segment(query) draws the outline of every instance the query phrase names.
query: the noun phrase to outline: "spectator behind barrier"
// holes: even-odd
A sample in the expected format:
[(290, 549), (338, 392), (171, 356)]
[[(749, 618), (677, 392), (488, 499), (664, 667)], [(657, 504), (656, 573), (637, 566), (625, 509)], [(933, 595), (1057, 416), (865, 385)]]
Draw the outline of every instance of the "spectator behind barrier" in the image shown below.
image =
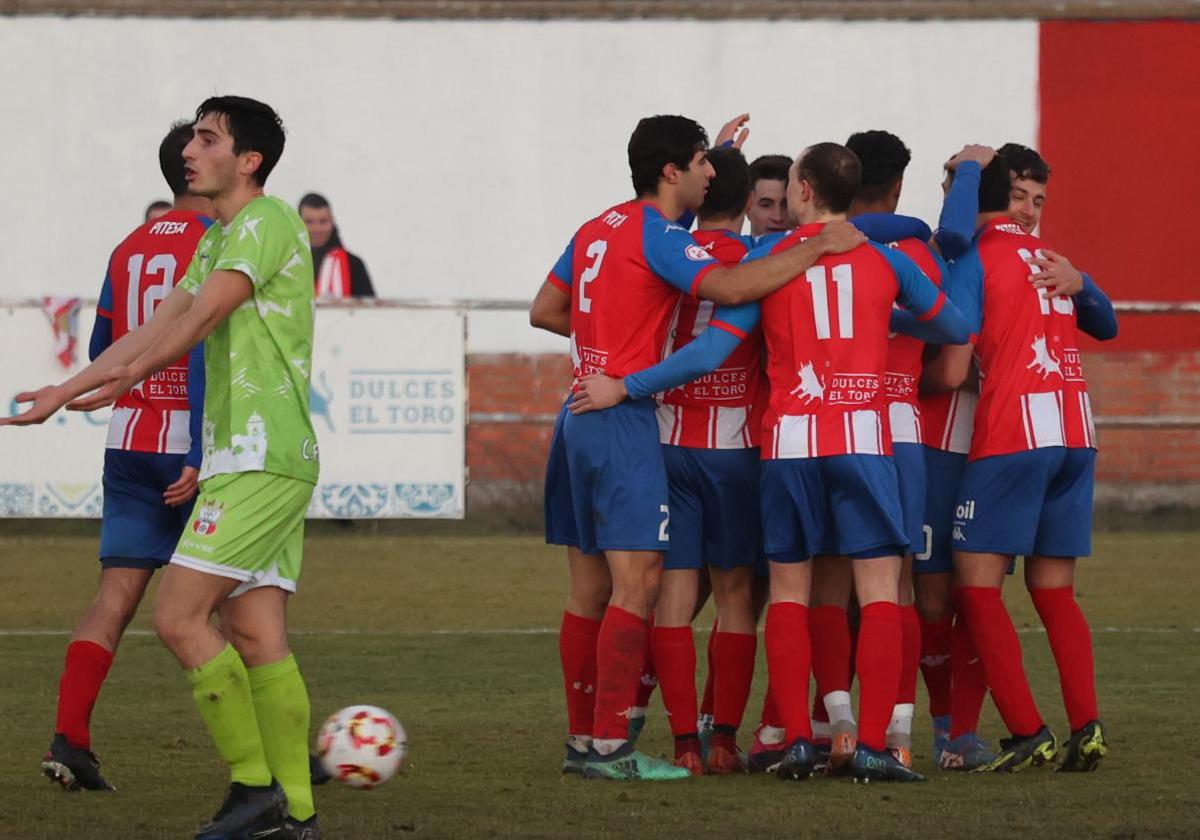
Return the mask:
[(316, 193), (308, 193), (300, 200), (298, 211), (308, 231), (312, 250), (316, 296), (322, 298), (375, 297), (375, 293), (365, 265), (361, 258), (349, 252), (342, 244), (330, 204), (324, 196)]

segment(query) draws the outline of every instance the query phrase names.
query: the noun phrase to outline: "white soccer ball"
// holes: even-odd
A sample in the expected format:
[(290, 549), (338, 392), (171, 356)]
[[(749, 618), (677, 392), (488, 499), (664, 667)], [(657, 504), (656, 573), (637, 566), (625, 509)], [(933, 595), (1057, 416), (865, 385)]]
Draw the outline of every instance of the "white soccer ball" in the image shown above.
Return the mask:
[(331, 777), (356, 788), (370, 789), (387, 781), (401, 768), (407, 753), (407, 736), (403, 727), (395, 717), (384, 709), (367, 705), (345, 707), (328, 718), (320, 730), (317, 741), (318, 754), (323, 766)]

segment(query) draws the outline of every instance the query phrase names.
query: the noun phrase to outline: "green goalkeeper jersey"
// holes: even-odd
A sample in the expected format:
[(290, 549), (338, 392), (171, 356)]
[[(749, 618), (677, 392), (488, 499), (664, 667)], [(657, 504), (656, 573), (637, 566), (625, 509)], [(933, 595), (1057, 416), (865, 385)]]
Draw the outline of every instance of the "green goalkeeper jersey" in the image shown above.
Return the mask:
[(310, 246), (306, 230), (296, 211), (276, 197), (259, 196), (248, 203), (228, 225), (213, 224), (201, 241), (180, 287), (194, 295), (213, 272), (231, 269), (249, 277), (254, 293), (207, 337), (204, 348), (206, 377), (201, 480), (220, 474), (259, 471), (286, 476), (316, 484), (319, 470), (317, 442), (309, 414), (309, 393), (314, 331), (314, 281)]

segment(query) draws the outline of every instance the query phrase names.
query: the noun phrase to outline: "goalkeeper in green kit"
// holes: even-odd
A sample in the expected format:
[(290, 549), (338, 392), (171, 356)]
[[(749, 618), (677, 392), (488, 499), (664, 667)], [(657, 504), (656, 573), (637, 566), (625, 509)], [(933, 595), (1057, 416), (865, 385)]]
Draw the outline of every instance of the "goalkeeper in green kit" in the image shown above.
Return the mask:
[[(202, 238), (187, 273), (142, 327), (129, 333), (70, 381), (17, 396), (32, 407), (0, 425), (41, 423), (62, 407), (88, 411), (107, 405), (205, 340), (206, 380), (200, 496), (159, 587), (154, 617), (156, 632), (185, 669), (201, 715), (232, 777), (229, 794), (214, 818), (195, 835), (198, 840), (250, 837), (320, 839), (311, 790), (307, 744), (310, 711), (306, 688), (286, 637), (286, 606), (300, 573), (305, 515), (318, 475), (318, 448), (307, 408), (314, 326), (312, 254), (304, 224), (288, 204), (263, 194), (263, 185), (282, 154), (285, 136), (279, 116), (267, 105), (241, 96), (208, 98), (197, 110), (194, 136), (183, 152), (190, 194), (212, 198), (218, 220)], [(213, 612), (220, 613), (221, 631), (210, 622)]]

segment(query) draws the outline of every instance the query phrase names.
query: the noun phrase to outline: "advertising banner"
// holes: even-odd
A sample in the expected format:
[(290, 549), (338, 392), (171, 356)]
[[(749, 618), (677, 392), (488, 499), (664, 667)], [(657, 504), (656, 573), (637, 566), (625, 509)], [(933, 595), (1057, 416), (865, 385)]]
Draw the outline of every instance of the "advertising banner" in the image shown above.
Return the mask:
[[(383, 306), (363, 308), (337, 306), (317, 308), (310, 409), (319, 447), (321, 473), (309, 514), (319, 518), (462, 518), (464, 514), (466, 392), (464, 314), (454, 309), (413, 310)], [(102, 510), (101, 476), (110, 409), (85, 414), (63, 411), (40, 427), (0, 428), (0, 517), (99, 517)], [(86, 336), (90, 333), (91, 310), (84, 308), (82, 337), (74, 365), (65, 369), (56, 354), (56, 337), (51, 322), (37, 305), (0, 308), (0, 352), (7, 361), (0, 369), (0, 409), (16, 413), (15, 394), (68, 378), (86, 362)]]

